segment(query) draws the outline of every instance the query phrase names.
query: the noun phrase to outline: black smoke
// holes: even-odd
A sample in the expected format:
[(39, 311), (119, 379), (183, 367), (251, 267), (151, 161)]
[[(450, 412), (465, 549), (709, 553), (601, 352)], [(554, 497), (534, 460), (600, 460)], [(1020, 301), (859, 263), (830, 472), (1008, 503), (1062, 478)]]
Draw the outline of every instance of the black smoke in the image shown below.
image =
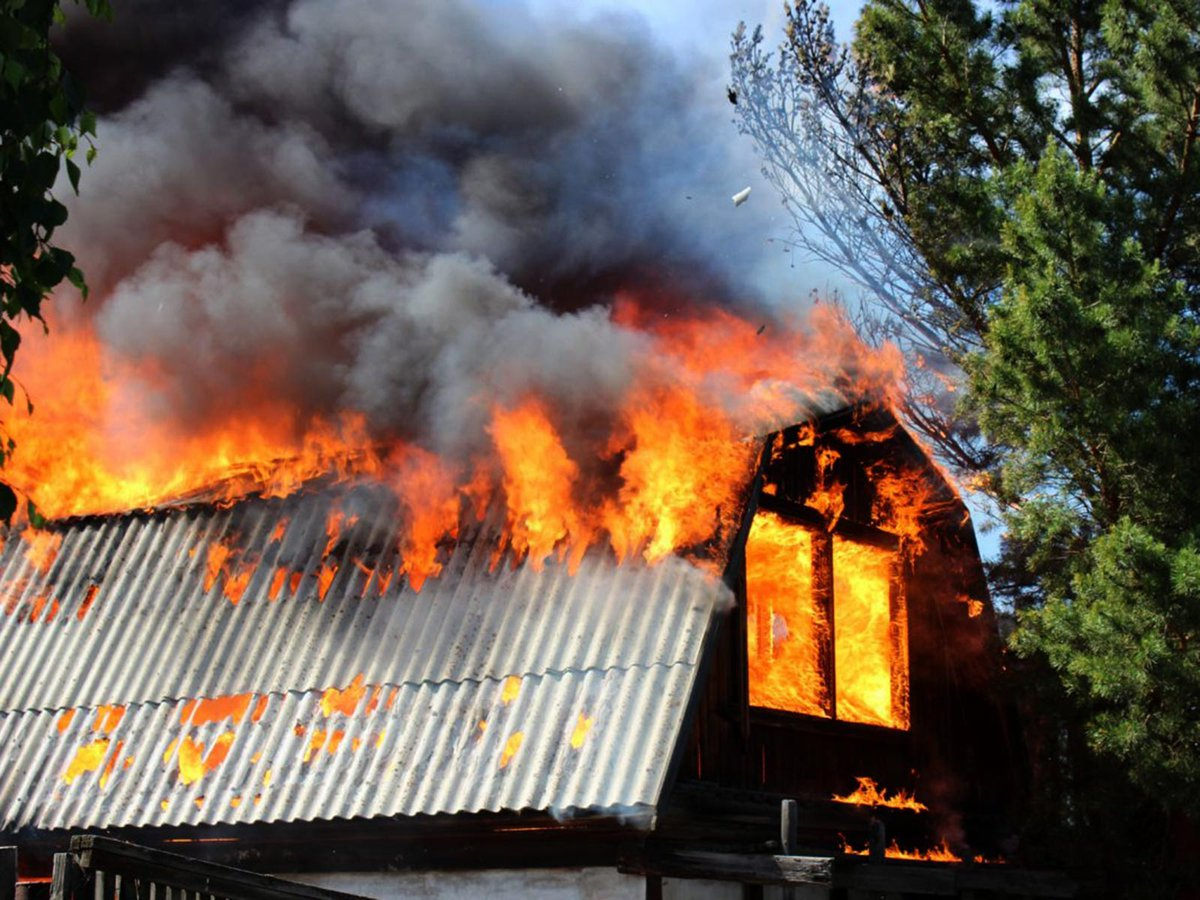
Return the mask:
[(116, 0), (113, 24), (73, 13), (59, 38), (60, 51), (100, 111), (99, 158), (87, 171), (60, 237), (78, 255), (93, 291), (89, 313), (112, 350), (180, 374), (157, 392), (164, 416), (207, 416), (247, 384), (320, 414), (348, 407), (366, 412), (374, 425), (446, 448), (479, 433), (484, 398), (503, 401), (536, 389), (584, 419), (626, 390), (638, 338), (612, 326), (605, 311), (617, 289), (637, 288), (670, 311), (681, 302), (744, 303), (738, 265), (747, 256), (713, 220), (714, 208), (732, 216), (721, 129), (729, 125), (697, 97), (697, 70), (662, 47), (636, 16), (538, 18), (519, 4), (464, 0), (271, 0), (183, 4), (161, 0)]

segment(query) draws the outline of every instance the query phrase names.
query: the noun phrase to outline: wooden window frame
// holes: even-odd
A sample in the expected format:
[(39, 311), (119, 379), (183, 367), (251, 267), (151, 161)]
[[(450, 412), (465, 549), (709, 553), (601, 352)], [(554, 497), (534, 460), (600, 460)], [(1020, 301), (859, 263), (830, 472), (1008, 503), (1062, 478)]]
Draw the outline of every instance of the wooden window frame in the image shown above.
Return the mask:
[(749, 698), (748, 610), (749, 606), (748, 572), (742, 579), (745, 601), (742, 605), (742, 649), (745, 705), (749, 715), (762, 714), (830, 726), (878, 729), (891, 733), (905, 734), (911, 730), (911, 719), (904, 727), (839, 719), (837, 713), (836, 629), (833, 558), (834, 536), (895, 552), (898, 569), (889, 590), (889, 618), (893, 625), (903, 616), (905, 647), (892, 654), (896, 662), (891, 673), (892, 683), (901, 678), (908, 691), (911, 624), (903, 588), (906, 572), (900, 553), (901, 541), (896, 535), (878, 528), (842, 519), (830, 531), (823, 516), (810, 507), (760, 492), (755, 509), (751, 512), (750, 523), (758, 512), (772, 513), (792, 525), (810, 530), (813, 540), (813, 591), (829, 625), (829, 636), (820, 649), (820, 662), (827, 681), (826, 716), (821, 716), (751, 704)]

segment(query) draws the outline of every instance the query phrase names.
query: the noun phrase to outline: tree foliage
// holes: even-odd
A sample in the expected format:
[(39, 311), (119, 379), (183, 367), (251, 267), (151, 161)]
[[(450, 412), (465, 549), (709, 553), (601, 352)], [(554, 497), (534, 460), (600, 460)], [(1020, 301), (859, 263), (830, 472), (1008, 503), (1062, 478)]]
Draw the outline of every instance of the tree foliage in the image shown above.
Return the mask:
[[(66, 279), (83, 291), (86, 286), (71, 254), (53, 244), (54, 230), (66, 220), (67, 209), (52, 193), (63, 167), (71, 186), (77, 190), (81, 170), (76, 157), (82, 141), (86, 142), (88, 162), (96, 150), (91, 142), (96, 127), (93, 117), (84, 110), (82, 93), (50, 46), (50, 31), (63, 15), (57, 0), (0, 0), (0, 275), (0, 395), (11, 405), (17, 397), (11, 369), (20, 343), (20, 324), (26, 318), (43, 322), (41, 309), (50, 292)], [(18, 505), (13, 488), (0, 482), (0, 519), (10, 520)], [(88, 11), (95, 15), (110, 16), (109, 0), (85, 0)], [(15, 447), (6, 435), (0, 448), (0, 464)]]
[(1009, 593), (1020, 614), (1015, 648), (1055, 672), (1065, 701), (1059, 723), (1130, 774), (1143, 799), (1177, 809), (1200, 808), (1200, 477), (1194, 458), (1200, 413), (1200, 5), (1179, 0), (1010, 0), (978, 5), (967, 0), (868, 0), (849, 48), (837, 43), (825, 7), (803, 0), (788, 7), (788, 34), (776, 55), (765, 49), (761, 31), (734, 34), (732, 62), (739, 125), (753, 137), (797, 224), (796, 241), (813, 255), (834, 264), (866, 290), (868, 325), (944, 372), (960, 372), (967, 399), (951, 409), (943, 397), (915, 412), (950, 460), (982, 474), (979, 481), (1003, 508), (1007, 534), (995, 586)]

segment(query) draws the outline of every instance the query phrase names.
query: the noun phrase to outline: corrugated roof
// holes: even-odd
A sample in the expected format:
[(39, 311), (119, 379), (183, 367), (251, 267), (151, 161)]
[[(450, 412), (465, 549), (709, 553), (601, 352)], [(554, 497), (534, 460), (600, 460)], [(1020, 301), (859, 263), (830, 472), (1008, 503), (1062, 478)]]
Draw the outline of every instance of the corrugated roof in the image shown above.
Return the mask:
[[(0, 588), (6, 614), (0, 622), (0, 759), (9, 775), (0, 787), (0, 827), (83, 827), (246, 822), (530, 809), (652, 809), (658, 803), (709, 629), (727, 594), (719, 582), (680, 560), (617, 566), (605, 553), (591, 553), (573, 574), (555, 562), (540, 570), (497, 561), (486, 523), (463, 537), (449, 553), (444, 573), (416, 592), (395, 571), (397, 507), (387, 491), (362, 487), (283, 500), (249, 500), (224, 510), (202, 507), (82, 520), (54, 525), (50, 538), (10, 537), (0, 556)], [(365, 694), (342, 712), (321, 709), (326, 690), (362, 687)], [(212, 768), (186, 785), (185, 769), (202, 744)], [(186, 701), (243, 695), (235, 700), (198, 706)]]

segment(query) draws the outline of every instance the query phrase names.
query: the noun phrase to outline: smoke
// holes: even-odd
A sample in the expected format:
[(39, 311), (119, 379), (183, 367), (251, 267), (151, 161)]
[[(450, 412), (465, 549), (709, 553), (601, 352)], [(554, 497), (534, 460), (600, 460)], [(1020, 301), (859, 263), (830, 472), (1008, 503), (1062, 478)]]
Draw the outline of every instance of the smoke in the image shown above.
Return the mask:
[(628, 388), (637, 337), (611, 324), (607, 309), (617, 288), (643, 287), (648, 294), (723, 304), (747, 292), (731, 259), (756, 253), (701, 215), (680, 214), (701, 192), (727, 203), (725, 143), (710, 132), (728, 124), (695, 97), (698, 74), (655, 42), (641, 19), (613, 15), (584, 20), (536, 15), (520, 4), (462, 0), (273, 0), (249, 4), (174, 4), (159, 0), (118, 0), (112, 25), (72, 14), (59, 39), (60, 49), (100, 110), (99, 157), (85, 174), (59, 238), (78, 255), (94, 294), (84, 309), (111, 350), (166, 374), (146, 402), (185, 423), (266, 394), (313, 415), (358, 409), (381, 432), (419, 438), (439, 451), (459, 449), (481, 434), (489, 403), (511, 401), (534, 389), (574, 416), (580, 428)]

